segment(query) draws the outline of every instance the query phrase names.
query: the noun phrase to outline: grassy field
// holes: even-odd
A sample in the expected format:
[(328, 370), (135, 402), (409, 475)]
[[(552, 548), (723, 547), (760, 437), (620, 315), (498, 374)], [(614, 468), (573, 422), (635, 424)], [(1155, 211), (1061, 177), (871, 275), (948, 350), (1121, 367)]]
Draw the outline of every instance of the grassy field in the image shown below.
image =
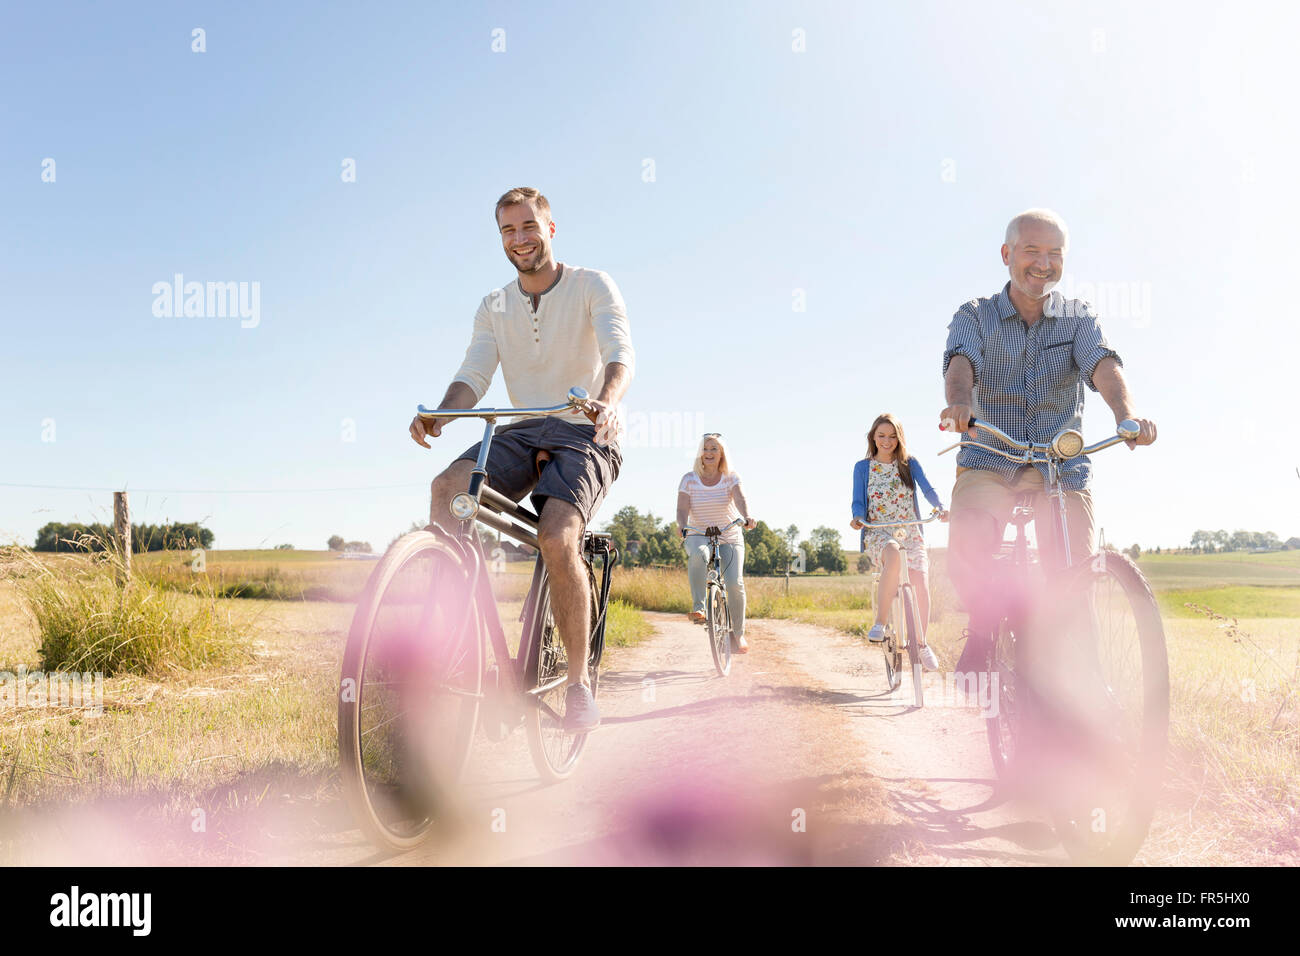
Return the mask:
[[(206, 554), (206, 581), (215, 584), (265, 580), (286, 581), (299, 588), (328, 587), (334, 600), (214, 598), (230, 629), (244, 638), (251, 653), (238, 663), (148, 674), (124, 673), (104, 679), (104, 711), (100, 716), (64, 707), (0, 706), (0, 864), (13, 860), (22, 843), (22, 814), (72, 805), (128, 802), (153, 825), (185, 834), (194, 809), (228, 817), (287, 792), (305, 801), (337, 797), (336, 691), (343, 649), (354, 606), (336, 595), (360, 591), (375, 562), (342, 560), (325, 552), (215, 552)], [(0, 562), (0, 672), (40, 668), (40, 638), (34, 617), (21, 596), (18, 577), (31, 571), (19, 562)], [(212, 602), (211, 593), (187, 593), (180, 574), (191, 574), (188, 555), (137, 555), (135, 574), (154, 580), (172, 580), (177, 590), (170, 595), (182, 608)], [(517, 620), (530, 579), (531, 563), (508, 564), (493, 582), (510, 642), (516, 646), (521, 625)], [(640, 611), (624, 601), (610, 601), (607, 640), (611, 649), (636, 643), (653, 630)], [(38, 560), (62, 574), (78, 557), (47, 555)], [(184, 839), (180, 839), (176, 862), (184, 862)]]
[[(1145, 555), (1138, 561), (1162, 608), (1170, 667), (1172, 720), (1168, 783), (1169, 797), (1208, 833), (1198, 850), (1188, 850), (1188, 863), (1224, 860), (1218, 841), (1251, 847), (1251, 854), (1300, 859), (1300, 551), (1267, 554)], [(835, 576), (809, 574), (785, 579), (747, 577), (748, 617), (797, 619), (863, 637), (871, 622), (870, 576), (851, 574)], [(944, 670), (951, 670), (960, 654), (962, 629), (967, 621), (947, 578), (945, 551), (931, 551), (932, 614), (928, 638)], [(684, 613), (689, 609), (689, 591), (682, 573), (637, 570), (620, 576), (614, 593), (641, 607)]]
[[(231, 627), (246, 638), (252, 657), (242, 662), (150, 676), (124, 674), (105, 681), (105, 711), (99, 718), (60, 708), (0, 708), (0, 810), (18, 811), (122, 798), (144, 799), (151, 819), (183, 829), (195, 807), (226, 815), (264, 800), (271, 782), (305, 800), (337, 795), (334, 692), (353, 602), (375, 563), (342, 559), (328, 552), (213, 552), (207, 552), (202, 577), (213, 593), (260, 594), (263, 599), (216, 597)], [(1260, 555), (1149, 555), (1139, 562), (1156, 591), (1165, 617), (1173, 697), (1170, 795), (1194, 817), (1232, 830), (1227, 836), (1284, 853), (1300, 852), (1300, 722), (1297, 718), (1297, 678), (1300, 665), (1300, 552)], [(746, 579), (749, 616), (803, 620), (862, 637), (871, 621), (870, 577), (853, 574)], [(639, 608), (686, 613), (690, 598), (684, 573), (638, 570), (618, 572), (610, 615), (610, 645), (636, 642), (651, 631)], [(17, 565), (0, 562), (0, 670), (39, 666), (39, 634), (14, 585)], [(945, 669), (955, 664), (966, 620), (947, 581), (943, 550), (932, 551), (932, 642)], [(136, 557), (136, 572), (176, 590), (181, 602), (203, 600), (189, 592), (196, 574), (189, 555), (155, 553)], [(505, 621), (513, 628), (531, 573), (530, 563), (511, 564), (494, 578)], [(0, 862), (6, 861), (21, 835), (0, 812)], [(43, 556), (54, 568), (67, 557)]]

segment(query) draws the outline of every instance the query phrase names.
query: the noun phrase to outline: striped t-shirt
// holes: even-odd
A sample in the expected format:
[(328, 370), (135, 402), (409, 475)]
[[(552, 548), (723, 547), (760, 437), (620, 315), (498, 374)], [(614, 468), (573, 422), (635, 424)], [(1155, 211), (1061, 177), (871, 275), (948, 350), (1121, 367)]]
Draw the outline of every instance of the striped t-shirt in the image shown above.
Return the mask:
[[(722, 527), (741, 516), (731, 499), (733, 489), (740, 484), (740, 477), (734, 473), (722, 474), (715, 485), (705, 485), (693, 471), (684, 475), (679, 486), (679, 492), (687, 494), (690, 498), (689, 525), (702, 530), (710, 526)], [(743, 539), (741, 526), (735, 526), (721, 536), (720, 541), (730, 544), (741, 544)]]

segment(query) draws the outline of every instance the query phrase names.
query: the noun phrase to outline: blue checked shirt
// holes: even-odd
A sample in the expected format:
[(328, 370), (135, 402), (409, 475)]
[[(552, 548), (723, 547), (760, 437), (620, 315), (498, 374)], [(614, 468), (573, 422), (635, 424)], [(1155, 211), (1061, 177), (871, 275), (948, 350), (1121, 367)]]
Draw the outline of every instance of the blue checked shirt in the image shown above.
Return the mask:
[[(950, 325), (943, 364), (945, 374), (954, 355), (964, 355), (974, 368), (974, 414), (1020, 441), (1048, 443), (1063, 428), (1081, 428), (1086, 386), (1096, 392), (1092, 377), (1098, 363), (1107, 356), (1120, 357), (1109, 347), (1094, 312), (1084, 300), (1066, 299), (1056, 290), (1044, 304), (1044, 316), (1030, 327), (1020, 318), (1009, 297), (1009, 282), (996, 296), (971, 300), (957, 310)], [(993, 471), (1008, 480), (1014, 479), (1021, 466), (982, 449), (962, 448), (957, 457), (957, 466)], [(1080, 456), (1061, 467), (1062, 487), (1077, 491), (1086, 487), (1090, 474), (1089, 458)], [(1007, 447), (986, 433), (977, 439), (994, 447)], [(1040, 471), (1046, 480), (1046, 465), (1038, 465)]]

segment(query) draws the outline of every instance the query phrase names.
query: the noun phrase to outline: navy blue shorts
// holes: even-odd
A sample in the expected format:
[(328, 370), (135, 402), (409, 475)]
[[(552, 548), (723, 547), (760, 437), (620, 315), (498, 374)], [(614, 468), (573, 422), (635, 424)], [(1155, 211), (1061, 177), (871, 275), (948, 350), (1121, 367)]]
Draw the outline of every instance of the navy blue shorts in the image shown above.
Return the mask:
[[(540, 514), (547, 498), (556, 498), (575, 505), (587, 526), (595, 515), (609, 487), (618, 477), (623, 457), (616, 446), (599, 446), (594, 441), (595, 429), (554, 417), (538, 417), (499, 426), (495, 429), (486, 467), (488, 484), (497, 492), (518, 503), (529, 492), (534, 509)], [(547, 451), (551, 457), (538, 480), (536, 461), (537, 451)], [(477, 461), (481, 443), (475, 443), (456, 460)]]

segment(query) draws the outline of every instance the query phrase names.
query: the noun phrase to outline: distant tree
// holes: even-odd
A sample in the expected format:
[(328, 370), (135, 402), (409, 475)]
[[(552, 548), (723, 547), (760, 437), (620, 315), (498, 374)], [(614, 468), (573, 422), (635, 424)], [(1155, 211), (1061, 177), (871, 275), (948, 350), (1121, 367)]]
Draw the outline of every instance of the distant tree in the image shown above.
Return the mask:
[(331, 536), (328, 540), (328, 548), (332, 551), (344, 551), (346, 541), (340, 536), (336, 534)]
[(807, 573), (815, 570), (819, 567), (817, 551), (810, 540), (806, 540), (800, 543), (797, 550), (802, 552), (804, 561), (804, 569)]
[(1285, 541), (1283, 547), (1288, 550), (1295, 550), (1300, 549), (1300, 537), (1292, 536)]
[(1137, 543), (1135, 543), (1123, 552), (1136, 561), (1140, 558), (1141, 553), (1141, 549)]
[(1221, 551), (1225, 550), (1229, 547), (1231, 540), (1231, 536), (1224, 530), (1220, 529), (1212, 533), (1212, 539), (1215, 550)]
[(784, 574), (789, 564), (791, 553), (785, 537), (771, 528), (763, 521), (758, 521), (753, 529), (744, 532), (744, 538), (746, 551), (745, 562), (745, 570), (756, 575)]
[(827, 526), (821, 526), (812, 531), (810, 542), (815, 550), (817, 566), (833, 573), (841, 573), (847, 570), (847, 563), (844, 558), (840, 545), (840, 535), (837, 529)]
[(344, 552), (359, 553), (373, 553), (373, 549), (369, 542), (356, 541), (346, 542), (343, 548)]
[(860, 554), (857, 563), (857, 569), (859, 573), (864, 574), (870, 573), (873, 566), (869, 557), (865, 552)]
[(1205, 550), (1212, 551), (1214, 548), (1214, 537), (1212, 533), (1202, 529), (1195, 532), (1192, 536), (1190, 544), (1192, 548), (1199, 550)]
[[(607, 524), (605, 530), (610, 535), (621, 556), (622, 563), (633, 566), (667, 565), (674, 567), (684, 567), (686, 558), (681, 536), (674, 522), (661, 521), (649, 512), (642, 514), (633, 506), (626, 506), (619, 510)], [(627, 545), (630, 540), (638, 543), (635, 555)]]
[(294, 550), (294, 545), (287, 543), (276, 545), (275, 550), (279, 550), (288, 551)]

